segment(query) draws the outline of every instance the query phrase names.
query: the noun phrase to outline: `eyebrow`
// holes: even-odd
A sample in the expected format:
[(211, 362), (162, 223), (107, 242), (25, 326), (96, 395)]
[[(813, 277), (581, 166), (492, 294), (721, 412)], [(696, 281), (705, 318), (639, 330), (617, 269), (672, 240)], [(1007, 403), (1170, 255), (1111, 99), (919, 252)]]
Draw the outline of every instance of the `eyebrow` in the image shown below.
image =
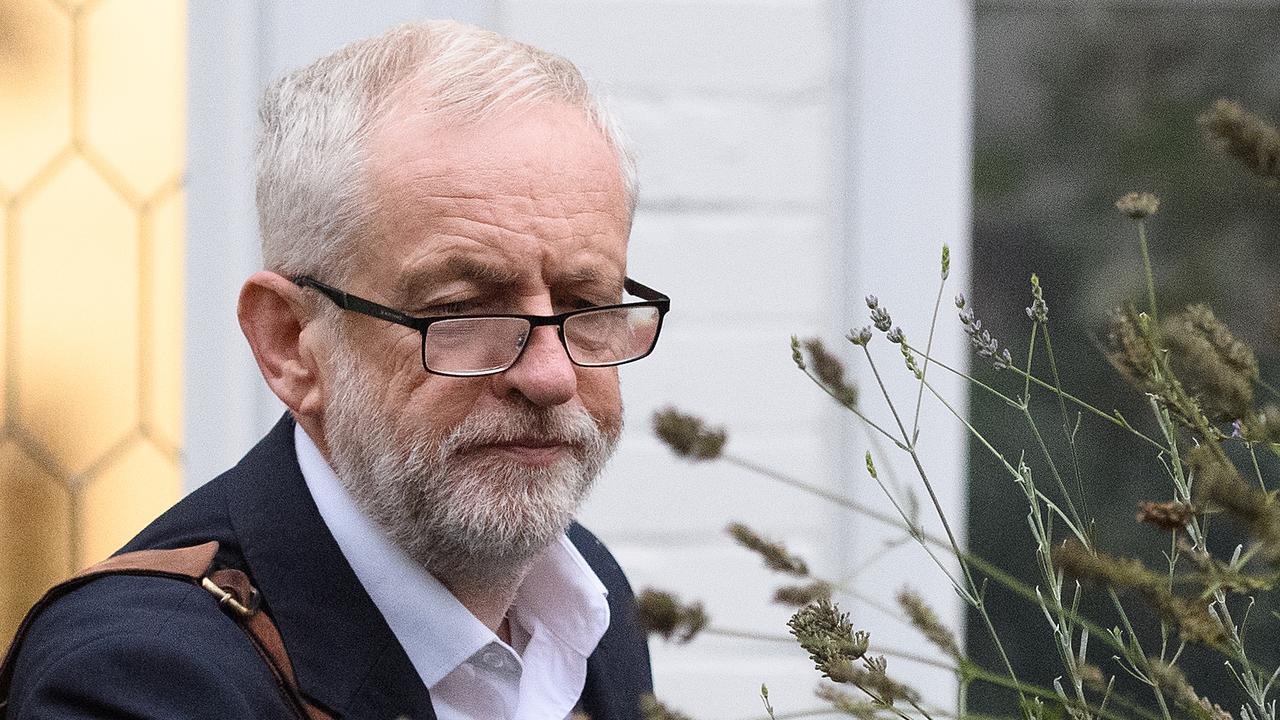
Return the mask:
[(563, 273), (558, 274), (555, 279), (555, 284), (562, 286), (576, 286), (599, 287), (611, 292), (621, 295), (623, 288), (623, 278), (615, 277), (610, 273), (604, 273), (592, 266), (579, 266)]
[(486, 261), (473, 256), (463, 255), (451, 255), (440, 261), (429, 263), (401, 277), (394, 287), (399, 298), (411, 299), (432, 287), (449, 281), (460, 280), (471, 281), (481, 285), (493, 287), (515, 284), (520, 278), (519, 272), (504, 264)]
[[(450, 255), (442, 260), (426, 264), (401, 277), (394, 290), (400, 299), (411, 301), (426, 293), (434, 286), (456, 280), (470, 281), (486, 287), (504, 287), (514, 285), (520, 281), (521, 273), (504, 263), (497, 263), (469, 255)], [(578, 266), (556, 275), (553, 285), (562, 286), (596, 286), (621, 295), (623, 287), (622, 279), (591, 266)]]

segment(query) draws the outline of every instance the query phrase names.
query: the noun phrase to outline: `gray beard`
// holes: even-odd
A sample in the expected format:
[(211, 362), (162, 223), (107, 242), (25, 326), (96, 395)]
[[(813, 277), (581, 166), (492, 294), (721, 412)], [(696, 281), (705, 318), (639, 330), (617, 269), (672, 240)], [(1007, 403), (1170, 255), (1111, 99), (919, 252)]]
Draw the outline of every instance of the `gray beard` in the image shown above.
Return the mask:
[[(615, 447), (619, 431), (605, 432), (584, 408), (546, 407), (514, 402), (501, 411), (473, 411), (442, 440), (434, 440), (421, 428), (401, 427), (398, 415), (387, 410), (379, 391), (355, 365), (353, 354), (340, 343), (334, 358), (334, 391), (325, 404), (324, 433), (333, 469), (359, 508), (382, 528), (399, 547), (438, 579), (470, 584), (519, 570), (563, 533)], [(495, 452), (470, 452), (479, 446), (531, 436), (562, 442), (571, 450), (549, 467), (528, 466)]]

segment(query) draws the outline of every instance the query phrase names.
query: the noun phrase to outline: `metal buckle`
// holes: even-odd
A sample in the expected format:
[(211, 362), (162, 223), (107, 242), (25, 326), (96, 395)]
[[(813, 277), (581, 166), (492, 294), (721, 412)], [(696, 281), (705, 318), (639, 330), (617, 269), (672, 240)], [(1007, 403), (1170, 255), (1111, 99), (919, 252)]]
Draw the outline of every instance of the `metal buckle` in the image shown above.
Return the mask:
[(241, 617), (248, 618), (255, 614), (257, 610), (257, 594), (256, 589), (252, 591), (248, 606), (241, 603), (234, 594), (225, 590), (208, 577), (203, 577), (201, 581), (201, 586), (217, 598), (219, 606), (224, 608), (229, 609)]

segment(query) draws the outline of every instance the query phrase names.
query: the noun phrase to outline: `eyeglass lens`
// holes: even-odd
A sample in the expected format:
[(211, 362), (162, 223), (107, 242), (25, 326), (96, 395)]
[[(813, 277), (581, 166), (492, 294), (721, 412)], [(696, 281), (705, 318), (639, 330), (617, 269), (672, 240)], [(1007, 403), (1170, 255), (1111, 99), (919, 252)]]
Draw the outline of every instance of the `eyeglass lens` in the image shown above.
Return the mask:
[[(484, 317), (437, 321), (430, 325), (424, 337), (423, 350), (424, 365), (433, 372), (463, 375), (478, 375), (501, 371), (516, 361), (529, 335), (531, 323), (521, 318)], [(584, 366), (609, 366), (636, 359), (648, 353), (655, 343), (660, 314), (656, 307), (642, 306), (604, 309), (576, 314), (564, 319), (563, 338), (572, 362)]]

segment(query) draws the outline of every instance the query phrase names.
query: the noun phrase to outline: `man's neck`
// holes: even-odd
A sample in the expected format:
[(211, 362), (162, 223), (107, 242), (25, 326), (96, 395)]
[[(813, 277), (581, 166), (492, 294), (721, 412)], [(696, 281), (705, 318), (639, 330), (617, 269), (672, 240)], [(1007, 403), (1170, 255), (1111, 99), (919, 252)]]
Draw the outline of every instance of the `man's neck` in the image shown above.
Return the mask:
[(462, 605), (487, 627), (496, 633), (502, 641), (511, 644), (510, 626), (506, 621), (508, 612), (524, 579), (529, 571), (529, 563), (527, 563), (514, 572), (510, 569), (488, 575), (483, 574), (473, 577), (462, 578), (436, 577)]

